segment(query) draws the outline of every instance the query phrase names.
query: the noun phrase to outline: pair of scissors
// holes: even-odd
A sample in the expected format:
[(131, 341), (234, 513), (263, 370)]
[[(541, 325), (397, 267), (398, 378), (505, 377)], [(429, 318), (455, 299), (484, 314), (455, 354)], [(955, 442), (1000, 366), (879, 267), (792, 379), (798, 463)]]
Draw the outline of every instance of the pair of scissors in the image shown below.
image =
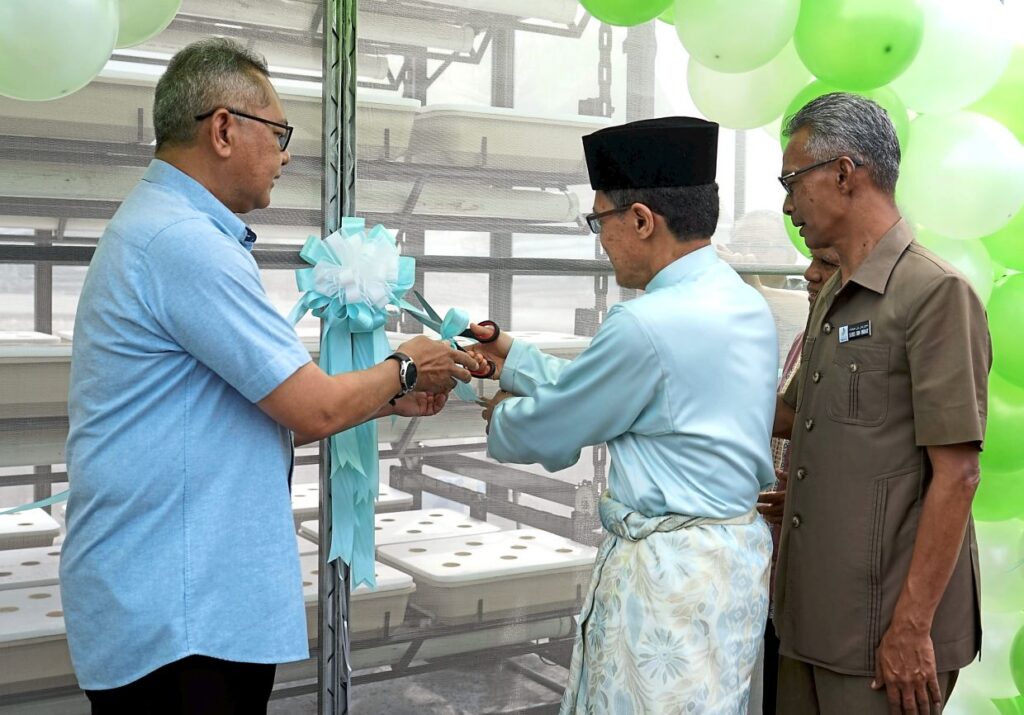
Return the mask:
[[(417, 316), (423, 324), (440, 333), (443, 319), (433, 308), (425, 298), (415, 289), (413, 293), (425, 312), (426, 316)], [(480, 343), (490, 343), (496, 341), (501, 332), (498, 324), (490, 320), (486, 320), (479, 323), (480, 327), (492, 327), (492, 334), (485, 338), (478, 337), (468, 328), (459, 333), (458, 336), (468, 338)], [(485, 367), (476, 371), (469, 371), (474, 378), (489, 379), (493, 377), (497, 370), (496, 364), (487, 358)], [(465, 352), (464, 348), (453, 341), (455, 348), (461, 351)]]

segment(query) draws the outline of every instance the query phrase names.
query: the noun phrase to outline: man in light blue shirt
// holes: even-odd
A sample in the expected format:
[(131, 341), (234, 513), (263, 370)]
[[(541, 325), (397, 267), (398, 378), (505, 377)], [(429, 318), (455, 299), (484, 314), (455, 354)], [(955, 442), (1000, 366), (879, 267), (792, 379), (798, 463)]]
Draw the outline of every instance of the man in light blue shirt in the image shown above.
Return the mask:
[(228, 40), (207, 40), (190, 45), (175, 56), (157, 86), (154, 116), (158, 156), (107, 226), (88, 271), (76, 318), (69, 397), (67, 537), (62, 550), (61, 582), (68, 641), (75, 672), (96, 713), (265, 712), (276, 664), (308, 657), (305, 613), (289, 493), (292, 443), (311, 442), (382, 414), (430, 415), (440, 409), (453, 378), (470, 379), (460, 362), (476, 366), (445, 346), (422, 337), (402, 345), (402, 354), (366, 371), (329, 377), (314, 366), (291, 326), (269, 302), (250, 251), (256, 235), (235, 215), (268, 206), (273, 182), (288, 161), (289, 128), (263, 59)]
[(527, 344), (506, 339), (476, 347), (477, 355), (503, 360), (500, 391), (486, 411), (489, 455), (502, 462), (539, 463), (553, 471), (575, 464), (583, 447), (607, 442), (612, 456), (608, 493), (601, 499), (601, 519), (610, 534), (602, 545), (583, 612), (562, 713), (683, 712), (746, 713), (751, 673), (765, 624), (770, 536), (754, 509), (759, 491), (774, 482), (769, 445), (774, 410), (777, 351), (774, 323), (765, 301), (719, 258), (709, 241), (718, 220), (716, 173), (717, 125), (691, 118), (664, 118), (610, 128), (583, 138), (591, 180), (596, 193), (590, 228), (599, 235), (621, 287), (646, 289), (644, 296), (613, 306), (588, 349), (571, 362), (544, 355)]

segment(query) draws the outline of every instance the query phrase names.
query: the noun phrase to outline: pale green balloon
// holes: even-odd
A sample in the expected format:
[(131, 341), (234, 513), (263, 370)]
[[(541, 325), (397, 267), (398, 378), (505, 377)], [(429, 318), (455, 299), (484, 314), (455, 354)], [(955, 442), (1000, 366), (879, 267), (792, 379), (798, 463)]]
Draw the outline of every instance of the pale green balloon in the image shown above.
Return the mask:
[(109, 58), (116, 38), (118, 23), (117, 0), (1, 0), (0, 5), (0, 94), (17, 99), (39, 101), (59, 98), (80, 89), (97, 75)]
[(993, 87), (1008, 66), (1013, 46), (1009, 10), (998, 0), (922, 0), (925, 20), (923, 42), (911, 65), (891, 83), (906, 105), (919, 113), (945, 113), (963, 108), (980, 98)]
[(918, 241), (958, 269), (969, 281), (983, 303), (987, 303), (992, 291), (995, 276), (991, 258), (979, 240), (955, 240), (946, 238), (926, 229), (920, 228), (916, 231)]
[(792, 38), (799, 13), (799, 0), (675, 0), (674, 15), (677, 34), (686, 51), (703, 66), (719, 72), (749, 72), (772, 60)]
[(989, 613), (1004, 613), (1021, 610), (1024, 605), (1024, 568), (1020, 568), (1020, 541), (1024, 528), (1024, 524), (1015, 519), (1001, 522), (976, 522), (975, 526), (978, 543), (979, 560), (984, 582), (982, 590), (982, 609)]
[(1009, 65), (992, 90), (969, 108), (973, 111), (992, 117), (1009, 128), (1021, 142), (1024, 142), (1024, 111), (1022, 111), (1021, 99), (1024, 95), (1024, 43), (1018, 43), (1013, 50)]
[(791, 42), (778, 55), (766, 64), (752, 71), (743, 73), (723, 73), (704, 67), (691, 56), (687, 67), (687, 85), (695, 105), (705, 116), (727, 128), (738, 129), (751, 129), (767, 124), (781, 115), (790, 97), (808, 81), (810, 75), (799, 59)]
[(160, 33), (169, 25), (180, 8), (181, 0), (119, 0), (120, 8), (120, 20), (116, 46), (121, 49), (142, 43)]
[(907, 216), (927, 228), (953, 239), (979, 238), (994, 233), (1008, 223), (1024, 204), (1024, 149), (1010, 131), (994, 119), (971, 112), (963, 111), (945, 115), (920, 115), (911, 124), (911, 140), (904, 155), (897, 190), (897, 198)]

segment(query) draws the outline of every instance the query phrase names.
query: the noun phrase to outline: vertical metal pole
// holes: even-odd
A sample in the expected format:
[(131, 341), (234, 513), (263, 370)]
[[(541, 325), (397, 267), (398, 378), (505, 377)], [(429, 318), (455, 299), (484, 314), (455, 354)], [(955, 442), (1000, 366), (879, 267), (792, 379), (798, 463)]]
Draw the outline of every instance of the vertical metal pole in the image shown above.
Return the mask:
[[(355, 149), (357, 0), (325, 0), (324, 16), (323, 81), (323, 152), (325, 167), (322, 183), (322, 206), (324, 237), (340, 227), (342, 216), (354, 214), (356, 171)], [(350, 609), (350, 582), (348, 569), (342, 562), (328, 560), (333, 531), (330, 474), (330, 451), (327, 441), (320, 444), (319, 579), (319, 614), (318, 635), (319, 651), (318, 707), (320, 715), (340, 715), (349, 713), (350, 699), (351, 667), (348, 620)]]
[(734, 209), (733, 216), (735, 224), (745, 213), (746, 167), (746, 130), (737, 130), (735, 134), (734, 183)]
[[(34, 330), (43, 333), (51, 333), (53, 327), (52, 323), (53, 305), (53, 265), (48, 262), (34, 262), (34, 282), (33, 286), (34, 296)], [(33, 491), (33, 500), (39, 500), (49, 497), (52, 492), (52, 481), (42, 479), (42, 475), (52, 474), (52, 465), (38, 465), (33, 468), (34, 474), (40, 475), (40, 479), (34, 482)], [(35, 231), (37, 245), (52, 245), (53, 235), (50, 231)], [(51, 512), (53, 507), (46, 507), (46, 512)]]
[[(515, 30), (508, 28), (492, 30), (491, 99), (492, 106), (510, 108), (514, 106), (515, 60)], [(513, 276), (508, 272), (491, 272), (488, 277), (489, 287), (488, 316), (500, 325), (512, 327), (512, 300)], [(490, 236), (490, 254), (493, 265), (500, 266), (504, 259), (512, 258), (512, 233), (492, 232)]]

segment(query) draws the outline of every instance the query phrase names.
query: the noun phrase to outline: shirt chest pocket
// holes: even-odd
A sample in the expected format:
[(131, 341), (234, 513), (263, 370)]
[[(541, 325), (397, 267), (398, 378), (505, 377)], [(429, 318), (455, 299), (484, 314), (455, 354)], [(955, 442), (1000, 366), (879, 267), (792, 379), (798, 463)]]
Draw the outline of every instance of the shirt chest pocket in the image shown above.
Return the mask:
[(890, 347), (886, 345), (852, 345), (844, 344), (838, 346), (831, 368), (833, 372), (830, 393), (826, 406), (827, 415), (835, 421), (846, 424), (869, 426), (880, 426), (886, 419), (888, 408)]

